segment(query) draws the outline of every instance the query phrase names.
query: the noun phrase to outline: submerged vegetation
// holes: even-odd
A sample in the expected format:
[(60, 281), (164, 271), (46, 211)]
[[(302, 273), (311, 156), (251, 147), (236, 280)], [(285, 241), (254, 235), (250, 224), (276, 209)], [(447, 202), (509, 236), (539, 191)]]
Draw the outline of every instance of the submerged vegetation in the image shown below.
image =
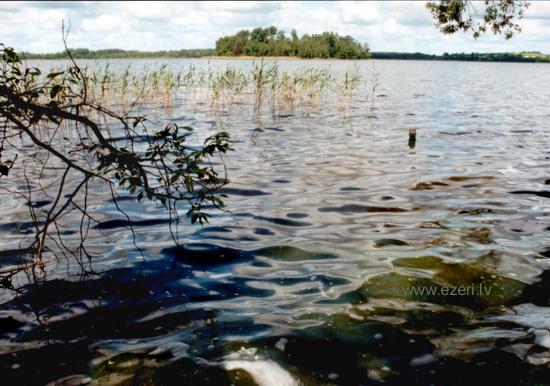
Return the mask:
[(367, 44), (362, 45), (350, 36), (342, 36), (333, 32), (325, 32), (321, 34), (304, 34), (299, 38), (296, 31), (292, 30), (289, 37), (284, 32), (272, 26), (267, 28), (256, 28), (252, 30), (243, 30), (234, 35), (222, 37), (216, 41), (216, 55), (225, 56), (286, 56), (304, 58), (327, 58), (350, 59), (366, 59), (371, 56)]

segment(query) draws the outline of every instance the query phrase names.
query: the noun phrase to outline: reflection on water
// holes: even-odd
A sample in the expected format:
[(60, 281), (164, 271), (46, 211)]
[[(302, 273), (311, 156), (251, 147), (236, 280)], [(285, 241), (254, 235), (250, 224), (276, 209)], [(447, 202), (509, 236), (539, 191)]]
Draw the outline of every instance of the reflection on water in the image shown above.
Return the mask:
[[(169, 114), (205, 134), (222, 128), (232, 134), (236, 151), (227, 157), (231, 182), (225, 189), (228, 213), (213, 213), (211, 225), (181, 227), (182, 248), (175, 248), (168, 230), (168, 216), (158, 206), (138, 204), (129, 196), (118, 203), (132, 215), (140, 252), (136, 250), (128, 224), (101, 191), (89, 199), (97, 217), (103, 220), (88, 237), (97, 256), (91, 266), (102, 275), (79, 277), (80, 267), (69, 259), (54, 259), (46, 266), (47, 280), (17, 296), (5, 290), (0, 297), (0, 367), (7, 384), (42, 385), (62, 378), (69, 385), (94, 381), (104, 384), (350, 384), (466, 384), (490, 375), (492, 384), (547, 384), (550, 378), (549, 273), (549, 133), (547, 127), (550, 78), (545, 64), (376, 61), (380, 84), (373, 105), (365, 100), (369, 85), (361, 87), (354, 97), (349, 112), (343, 117), (329, 91), (317, 109), (305, 108), (273, 117), (269, 112), (253, 122), (246, 102), (213, 121), (207, 104), (189, 103), (183, 91), (177, 94)], [(0, 201), (1, 267), (13, 265), (21, 237), (30, 231), (26, 204), (14, 197)], [(342, 61), (283, 61), (281, 66), (325, 66), (338, 73), (351, 65)], [(474, 285), (492, 289), (489, 294), (442, 295), (441, 289)], [(415, 146), (408, 143), (408, 127), (418, 128)], [(370, 61), (356, 64), (365, 75), (371, 68)], [(416, 292), (415, 288), (433, 288), (434, 293)], [(68, 242), (78, 226), (66, 230)], [(215, 61), (210, 65), (222, 67), (227, 62)], [(35, 201), (37, 209), (49, 202)], [(15, 188), (21, 181), (9, 181)]]

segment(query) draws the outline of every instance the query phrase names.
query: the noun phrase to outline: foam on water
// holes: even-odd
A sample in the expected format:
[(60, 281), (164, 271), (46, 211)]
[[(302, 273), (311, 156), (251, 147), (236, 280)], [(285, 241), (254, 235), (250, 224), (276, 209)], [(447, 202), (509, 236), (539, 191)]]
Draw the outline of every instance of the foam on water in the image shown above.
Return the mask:
[(291, 374), (275, 362), (270, 360), (260, 360), (256, 361), (240, 360), (231, 360), (223, 362), (223, 367), (227, 370), (233, 370), (240, 369), (244, 370), (251, 375), (256, 383), (260, 386), (299, 386), (298, 382), (293, 378)]

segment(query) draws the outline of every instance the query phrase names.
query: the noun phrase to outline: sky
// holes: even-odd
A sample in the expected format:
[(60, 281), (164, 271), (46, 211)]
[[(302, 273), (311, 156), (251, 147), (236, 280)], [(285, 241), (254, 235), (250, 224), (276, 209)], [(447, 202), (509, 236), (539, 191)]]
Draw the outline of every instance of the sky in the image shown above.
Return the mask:
[(523, 32), (508, 41), (501, 36), (484, 36), (476, 40), (470, 33), (460, 33), (450, 36), (443, 36), (436, 28), (424, 2), (296, 2), (292, 1), (268, 2), (99, 2), (92, 1), (73, 2), (42, 1), (38, 2), (0, 2), (0, 42), (22, 51), (41, 53), (62, 51), (61, 24), (63, 18), (71, 23), (69, 46), (93, 49), (118, 48), (148, 51), (190, 48), (214, 48), (217, 37), (233, 34), (240, 30), (273, 25), (288, 32), (295, 28), (299, 34), (332, 31), (345, 35), (350, 35), (361, 43), (367, 42), (373, 51), (421, 52), (433, 54), (464, 52), (538, 51), (550, 54), (550, 1), (532, 2), (521, 22)]

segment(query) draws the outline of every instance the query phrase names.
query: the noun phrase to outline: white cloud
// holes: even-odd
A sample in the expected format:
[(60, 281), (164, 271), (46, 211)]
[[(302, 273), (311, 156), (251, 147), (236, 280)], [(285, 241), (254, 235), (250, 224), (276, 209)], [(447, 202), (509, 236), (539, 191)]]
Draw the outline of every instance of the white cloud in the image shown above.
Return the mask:
[(329, 30), (352, 36), (361, 42), (367, 42), (374, 51), (393, 51), (439, 53), (448, 52), (536, 50), (548, 53), (546, 41), (550, 33), (550, 2), (532, 2), (522, 22), (523, 32), (510, 40), (497, 36), (484, 36), (475, 41), (470, 34), (461, 33), (451, 36), (444, 36), (437, 30), (424, 2), (203, 2), (86, 2), (0, 2), (0, 17), (3, 22), (0, 32), (0, 42), (13, 46), (20, 50), (35, 52), (54, 52), (62, 50), (61, 31), (61, 21), (70, 19), (72, 26), (69, 42), (71, 47), (85, 47), (93, 49), (112, 48), (147, 50), (213, 47), (217, 38), (247, 28), (274, 26), (287, 31), (295, 29), (300, 33), (316, 33)]

